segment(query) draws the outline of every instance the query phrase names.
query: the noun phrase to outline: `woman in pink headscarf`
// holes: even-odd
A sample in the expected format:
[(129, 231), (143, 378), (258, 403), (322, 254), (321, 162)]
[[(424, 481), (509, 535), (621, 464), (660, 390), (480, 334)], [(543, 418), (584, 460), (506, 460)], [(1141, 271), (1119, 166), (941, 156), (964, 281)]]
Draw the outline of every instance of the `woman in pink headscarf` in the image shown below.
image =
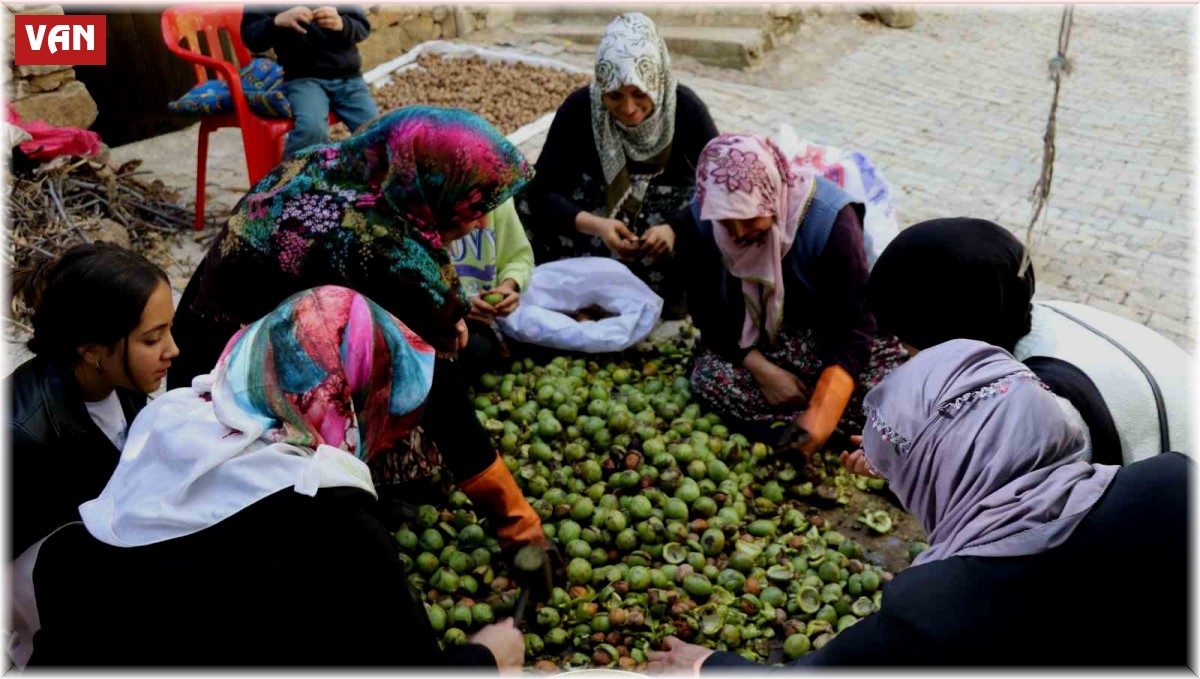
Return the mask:
[[(897, 364), (903, 353), (895, 339), (877, 340), (875, 322), (864, 302), (868, 274), (862, 227), (864, 206), (832, 183), (787, 157), (768, 139), (745, 135), (721, 135), (707, 144), (696, 167), (697, 195), (691, 204), (692, 224), (679, 235), (679, 255), (686, 262), (689, 311), (700, 332), (703, 348), (692, 376), (693, 393), (710, 407), (732, 419), (731, 424), (769, 442), (778, 437), (778, 423), (793, 421), (809, 435), (800, 448), (807, 456), (820, 449), (836, 431), (848, 406)], [(846, 421), (842, 431), (858, 431), (860, 422)]]

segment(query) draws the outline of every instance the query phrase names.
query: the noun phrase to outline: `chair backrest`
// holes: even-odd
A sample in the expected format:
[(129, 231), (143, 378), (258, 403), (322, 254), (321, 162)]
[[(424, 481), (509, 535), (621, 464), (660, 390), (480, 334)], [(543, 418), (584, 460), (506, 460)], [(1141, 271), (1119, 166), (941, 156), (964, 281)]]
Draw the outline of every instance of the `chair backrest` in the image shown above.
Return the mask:
[[(242, 42), (240, 29), (243, 11), (242, 5), (180, 5), (164, 10), (162, 16), (163, 39), (176, 54), (185, 51), (235, 65), (235, 70), (250, 63), (252, 55)], [(209, 79), (206, 67), (193, 61), (198, 83)]]

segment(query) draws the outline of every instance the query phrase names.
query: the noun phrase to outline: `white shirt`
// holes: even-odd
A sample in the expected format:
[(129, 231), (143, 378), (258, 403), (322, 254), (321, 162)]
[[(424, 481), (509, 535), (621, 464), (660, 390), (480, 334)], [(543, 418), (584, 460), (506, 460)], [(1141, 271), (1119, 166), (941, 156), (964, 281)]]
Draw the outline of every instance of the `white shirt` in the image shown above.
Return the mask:
[(124, 446), (128, 427), (125, 416), (116, 392), (114, 390), (110, 395), (101, 401), (93, 402), (84, 402), (91, 418), (118, 450), (122, 450)]

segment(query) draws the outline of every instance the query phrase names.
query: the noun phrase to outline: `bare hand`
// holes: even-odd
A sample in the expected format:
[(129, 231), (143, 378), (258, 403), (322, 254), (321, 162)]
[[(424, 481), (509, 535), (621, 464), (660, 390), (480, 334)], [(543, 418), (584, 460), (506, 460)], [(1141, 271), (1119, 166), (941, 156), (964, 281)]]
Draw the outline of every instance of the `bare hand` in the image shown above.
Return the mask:
[(336, 32), (341, 32), (344, 27), (342, 18), (335, 7), (329, 6), (323, 6), (313, 12), (312, 17), (321, 28)]
[(458, 321), (456, 325), (457, 337), (457, 348), (460, 350), (467, 346), (469, 339), (469, 331), (465, 319)]
[(303, 27), (312, 22), (314, 17), (313, 11), (306, 7), (298, 6), (275, 15), (274, 25), (281, 28), (289, 28), (300, 34), (306, 34), (307, 30)]
[(485, 324), (490, 324), (493, 320), (496, 314), (496, 308), (483, 300), (483, 292), (470, 299), (472, 307), (467, 317), (469, 320)]
[(664, 224), (650, 227), (642, 237), (641, 253), (655, 259), (671, 253), (675, 243), (675, 233), (669, 225)]
[(674, 636), (668, 636), (663, 642), (664, 651), (649, 651), (647, 671), (654, 674), (685, 672), (698, 674), (703, 663), (714, 651), (697, 645), (686, 643)]
[(589, 213), (581, 212), (577, 218), (577, 230), (598, 237), (614, 254), (623, 259), (631, 259), (637, 255), (640, 248), (640, 242), (637, 236), (633, 234), (625, 224), (616, 219), (604, 218)]
[(771, 363), (764, 361), (762, 366), (757, 369), (753, 374), (769, 404), (775, 407), (803, 407), (809, 399), (809, 389), (796, 375)]
[(516, 288), (516, 283), (511, 279), (507, 279), (491, 291), (494, 293), (504, 295), (504, 299), (494, 305), (494, 310), (496, 315), (501, 317), (509, 315), (519, 307), (520, 295)]
[[(853, 452), (843, 451), (840, 456), (843, 467), (855, 474), (877, 478), (884, 478), (869, 463), (863, 450), (860, 448)], [(862, 440), (862, 435), (854, 435), (849, 438), (853, 444), (861, 446)]]
[(484, 646), (490, 650), (499, 669), (520, 669), (524, 663), (525, 647), (522, 633), (515, 627), (512, 618), (507, 618), (497, 623), (484, 627), (469, 638), (469, 642)]

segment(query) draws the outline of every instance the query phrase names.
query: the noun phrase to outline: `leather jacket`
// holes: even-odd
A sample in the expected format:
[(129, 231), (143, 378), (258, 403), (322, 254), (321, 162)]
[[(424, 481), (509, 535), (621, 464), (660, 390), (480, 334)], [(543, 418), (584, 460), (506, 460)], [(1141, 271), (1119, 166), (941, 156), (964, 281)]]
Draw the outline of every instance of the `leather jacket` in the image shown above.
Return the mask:
[[(41, 357), (35, 357), (20, 366), (6, 381), (5, 388), (10, 389), (11, 481), (12, 512), (10, 516), (10, 558), (16, 558), (27, 548), (61, 525), (79, 519), (78, 506), (99, 496), (119, 461), (120, 452), (94, 422), (87, 411), (83, 395), (71, 371)], [(118, 398), (127, 420), (130, 424), (146, 403), (146, 395), (117, 388)]]

